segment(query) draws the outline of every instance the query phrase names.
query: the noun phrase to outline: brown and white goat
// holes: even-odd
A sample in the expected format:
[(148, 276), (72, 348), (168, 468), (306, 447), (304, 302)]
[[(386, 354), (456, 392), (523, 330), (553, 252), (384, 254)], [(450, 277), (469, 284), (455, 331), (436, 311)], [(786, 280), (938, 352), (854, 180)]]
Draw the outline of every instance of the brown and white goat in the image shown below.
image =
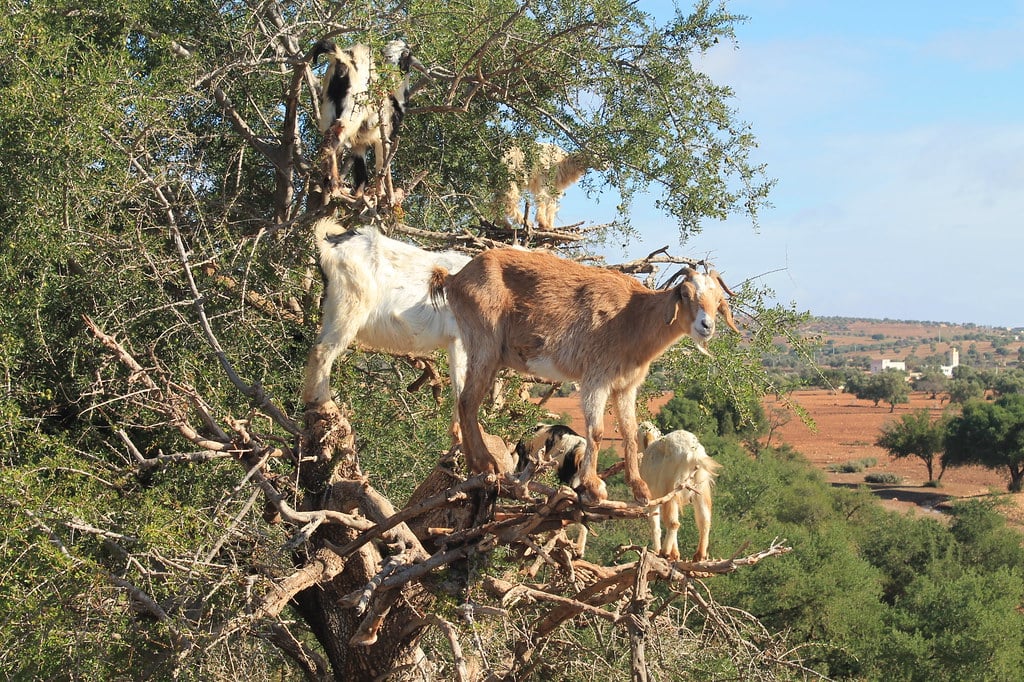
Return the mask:
[(715, 332), (715, 315), (721, 311), (729, 327), (737, 332), (725, 294), (730, 292), (716, 273), (700, 274), (688, 268), (682, 284), (658, 292), (619, 272), (575, 263), (546, 253), (511, 249), (483, 251), (453, 276), (437, 269), (431, 283), (431, 296), (438, 300), (444, 296), (457, 322), (467, 356), (467, 377), (458, 405), (467, 461), (472, 472), (501, 471), (496, 460), (487, 450), (481, 438), (477, 413), (500, 367), (559, 381), (579, 381), (586, 428), (587, 449), (580, 476), (588, 500), (599, 501), (608, 498), (604, 483), (597, 475), (597, 454), (602, 440), (605, 408), (610, 397), (623, 435), (626, 480), (639, 503), (647, 504), (651, 494), (639, 474), (635, 396), (647, 374), (650, 363), (683, 335), (689, 335), (701, 351)]
[(522, 184), (533, 196), (536, 207), (536, 224), (539, 229), (549, 231), (553, 228), (560, 201), (567, 189), (578, 181), (590, 168), (583, 154), (571, 154), (556, 145), (543, 143), (537, 146), (537, 153), (532, 166), (528, 172), (525, 166), (525, 156), (521, 148), (513, 147), (503, 157), (510, 179), (509, 184), (502, 198), (502, 206), (506, 217), (511, 219), (512, 226), (522, 226), (526, 218), (520, 205), (522, 200)]
[[(693, 433), (683, 430), (674, 431), (662, 436), (652, 424), (645, 422), (639, 428), (641, 444), (645, 448), (640, 464), (640, 475), (647, 484), (653, 497), (660, 498), (681, 487), (679, 491), (649, 513), (652, 549), (672, 561), (679, 560), (678, 535), (680, 508), (687, 503), (693, 503), (695, 521), (698, 531), (698, 541), (694, 561), (707, 560), (712, 511), (711, 490), (720, 464), (706, 454), (706, 450)], [(662, 539), (661, 523), (664, 519), (664, 543)]]

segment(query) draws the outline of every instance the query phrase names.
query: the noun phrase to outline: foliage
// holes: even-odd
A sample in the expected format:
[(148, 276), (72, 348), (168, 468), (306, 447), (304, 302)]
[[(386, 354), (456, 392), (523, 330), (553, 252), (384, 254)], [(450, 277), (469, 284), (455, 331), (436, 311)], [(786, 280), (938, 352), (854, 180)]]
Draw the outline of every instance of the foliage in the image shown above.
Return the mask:
[[(884, 425), (881, 433), (876, 440), (876, 445), (885, 449), (894, 457), (899, 459), (911, 456), (917, 457), (923, 461), (927, 469), (929, 482), (933, 480), (933, 465), (935, 458), (942, 452), (946, 425), (944, 420), (933, 421), (928, 409), (920, 409), (901, 416), (899, 420)], [(945, 467), (943, 463), (936, 479), (941, 480)]]
[[(352, 212), (336, 204), (342, 221), (436, 234), (438, 244), (480, 234), (490, 198), (507, 178), (500, 157), (511, 145), (546, 140), (590, 155), (596, 168), (584, 185), (621, 203), (621, 222), (595, 230), (585, 246), (628, 234), (632, 198), (649, 193), (685, 237), (714, 220), (739, 213), (754, 222), (772, 183), (750, 157), (756, 141), (731, 106), (731, 92), (694, 68), (691, 57), (719, 41), (731, 41), (738, 17), (707, 1), (660, 22), (626, 2), (546, 3), (542, 8), (505, 2), (362, 4), (341, 3), (157, 4), (117, 0), (106, 3), (12, 3), (0, 19), (0, 280), (2, 287), (0, 437), (5, 505), (0, 596), (4, 604), (4, 667), (27, 679), (114, 678), (143, 673), (155, 679), (296, 679), (298, 667), (284, 641), (315, 649), (313, 630), (297, 612), (221, 633), (308, 557), (281, 547), (296, 526), (268, 523), (261, 514), (265, 490), (235, 452), (214, 450), (204, 438), (268, 443), (287, 453), (302, 439), (287, 422), (302, 413), (297, 400), (302, 365), (317, 333), (319, 288), (307, 233), (317, 211), (315, 92), (306, 57), (317, 39), (381, 43), (402, 35), (432, 75), (416, 78), (414, 97), (393, 162), (393, 175), (406, 200), (390, 210)], [(447, 448), (450, 407), (404, 389), (416, 375), (400, 359), (356, 351), (336, 367), (333, 386), (352, 416), (361, 464), (371, 485), (402, 504)], [(268, 456), (260, 469), (294, 508), (323, 503), (296, 489), (297, 465), (286, 456)], [(512, 439), (538, 416), (532, 407), (511, 399), (487, 421), (489, 430)], [(751, 364), (737, 343), (718, 346), (718, 382), (758, 392), (735, 368)], [(99, 342), (102, 332), (142, 365), (130, 370)], [(672, 366), (672, 382), (708, 371), (704, 361)], [(753, 317), (764, 307), (753, 286), (735, 302)], [(787, 334), (787, 316), (767, 311), (765, 323)]]
[(998, 470), (1004, 469), (1009, 472), (1009, 491), (1020, 492), (1024, 483), (1024, 394), (1008, 394), (993, 402), (974, 400), (964, 404), (961, 414), (951, 419), (947, 428), (943, 461), (946, 466), (959, 466), (969, 464), (979, 464), (987, 468)]
[(989, 385), (997, 394), (1002, 395), (1017, 393), (1024, 393), (1024, 373), (1019, 369), (1004, 372), (1000, 372), (991, 378)]
[(884, 371), (866, 376), (853, 374), (847, 382), (847, 390), (860, 399), (872, 400), (876, 406), (882, 401), (890, 403), (890, 412), (894, 411), (896, 404), (909, 403), (909, 388), (906, 382), (906, 373), (899, 370), (888, 369)]
[(955, 505), (952, 510), (953, 522), (950, 529), (952, 535), (964, 549), (963, 555), (969, 565), (991, 571), (1001, 568), (1011, 568), (1024, 566), (1024, 548), (1020, 541), (1020, 532), (1008, 527), (1005, 516), (999, 513), (999, 506), (1008, 502), (985, 500), (965, 500)]
[[(115, 2), (13, 3), (0, 18), (0, 279), (4, 328), (0, 336), (0, 456), (4, 468), (0, 590), (3, 669), (18, 679), (294, 680), (312, 676), (301, 665), (319, 656), (317, 629), (298, 609), (257, 620), (253, 606), (313, 558), (310, 543), (286, 549), (299, 525), (267, 522), (258, 474), (295, 508), (318, 508), (324, 498), (298, 489), (295, 480), (310, 463), (287, 457), (304, 435), (291, 429), (305, 357), (318, 331), (318, 284), (309, 243), (317, 145), (306, 56), (317, 39), (382, 41), (404, 35), (433, 75), (420, 79), (392, 167), (406, 200), (389, 211), (339, 214), (352, 223), (369, 220), (394, 231), (413, 226), (445, 243), (481, 233), (491, 195), (507, 178), (500, 157), (511, 145), (541, 139), (586, 152), (597, 161), (585, 188), (617, 196), (623, 218), (596, 238), (629, 237), (631, 201), (648, 191), (685, 237), (732, 213), (755, 220), (772, 183), (750, 157), (756, 141), (731, 106), (731, 92), (695, 69), (691, 57), (718, 41), (730, 41), (738, 17), (707, 1), (660, 23), (630, 2), (348, 4)], [(940, 527), (897, 523), (884, 547), (864, 548), (890, 516), (871, 510), (864, 494), (834, 492), (789, 451), (766, 451), (754, 462), (736, 443), (708, 434), (704, 445), (725, 464), (716, 492), (714, 540), (722, 556), (783, 533), (798, 547), (785, 561), (708, 583), (727, 614), (744, 607), (771, 627), (750, 640), (808, 645), (807, 664), (837, 677), (877, 677), (885, 670), (934, 670), (932, 641), (959, 646), (950, 623), (923, 623), (946, 576), (962, 590), (956, 615), (986, 636), (996, 625), (1018, 652), (1020, 563), (990, 549), (1010, 536), (967, 514), (952, 540)], [(449, 406), (404, 389), (417, 374), (391, 356), (356, 351), (336, 367), (333, 387), (351, 414), (360, 462), (370, 485), (401, 505), (446, 449)], [(719, 335), (711, 361), (681, 342), (655, 369), (666, 387), (699, 386), (717, 412), (714, 431), (727, 433), (756, 423), (758, 397), (780, 386), (759, 361), (782, 335), (805, 361), (810, 355), (797, 329), (807, 315), (768, 303), (772, 293), (748, 283), (735, 288), (745, 336)], [(692, 609), (673, 607), (659, 623), (661, 676), (739, 678), (751, 669), (734, 662), (734, 642), (704, 622), (703, 639), (670, 639), (700, 628)], [(626, 676), (628, 644), (581, 629), (543, 651), (553, 670)], [(480, 661), (504, 660), (509, 622), (458, 624), (466, 642), (491, 634)], [(970, 642), (961, 665), (1005, 677), (1015, 652)], [(531, 407), (511, 399), (487, 421), (491, 431), (511, 438), (537, 418)], [(607, 528), (593, 544), (609, 563), (614, 544), (646, 537), (641, 521)], [(422, 584), (438, 593), (436, 611), (455, 620), (457, 607), (442, 576)], [(142, 364), (134, 370), (115, 360), (83, 315)], [(450, 648), (442, 636), (426, 636), (421, 647), (445, 672)], [(251, 442), (269, 443), (266, 459), (252, 467), (237, 455)], [(473, 572), (515, 573), (498, 549)], [(220, 430), (234, 446), (225, 452), (209, 445)], [(597, 671), (599, 656), (580, 657), (601, 650), (616, 667)], [(999, 564), (986, 575), (971, 565), (995, 557)], [(684, 516), (683, 537), (693, 537), (692, 517)], [(466, 604), (482, 593), (472, 582)]]
[[(989, 505), (973, 502), (955, 507), (953, 524), (885, 511), (866, 491), (849, 491), (828, 487), (819, 473), (790, 451), (763, 450), (756, 462), (740, 450), (719, 447), (715, 457), (723, 464), (715, 489), (715, 515), (711, 538), (714, 555), (730, 555), (751, 538), (786, 537), (796, 549), (786, 557), (714, 582), (716, 598), (752, 613), (771, 629), (787, 629), (793, 646), (804, 645), (804, 663), (834, 679), (1011, 679), (1024, 653), (1018, 644), (1024, 634), (1024, 622), (1018, 611), (1024, 597), (1022, 566), (1024, 539)], [(1006, 646), (996, 635), (976, 635), (958, 622), (958, 617), (987, 634), (998, 628), (1007, 628)], [(951, 599), (955, 614), (935, 615), (941, 598)], [(951, 660), (950, 651), (962, 651), (966, 659)]]
[(903, 479), (899, 475), (889, 472), (873, 472), (865, 475), (865, 482), (875, 484), (897, 484), (901, 483)]
[(975, 378), (954, 377), (950, 383), (949, 390), (951, 403), (963, 404), (971, 400), (982, 398), (985, 392), (984, 386), (979, 379)]
[(924, 372), (912, 381), (913, 389), (919, 391), (929, 393), (932, 399), (936, 399), (939, 393), (948, 391), (951, 380), (940, 371), (933, 369)]
[(888, 679), (926, 680), (943, 679), (1014, 679), (1024, 661), (1024, 632), (1019, 614), (1010, 615), (1023, 596), (1019, 571), (1013, 572), (1004, 568), (991, 572), (937, 566), (911, 584), (893, 615), (893, 634), (882, 646), (885, 657), (892, 663), (887, 672)]
[(863, 471), (867, 468), (877, 465), (877, 460), (872, 457), (867, 457), (830, 465), (827, 470), (836, 473), (858, 473)]
[(713, 435), (753, 437), (763, 432), (766, 427), (764, 411), (759, 401), (751, 401), (744, 405), (737, 404), (729, 394), (713, 394), (714, 387), (701, 384), (682, 386), (662, 407), (655, 418), (656, 425), (664, 434), (681, 428), (690, 431), (702, 438)]

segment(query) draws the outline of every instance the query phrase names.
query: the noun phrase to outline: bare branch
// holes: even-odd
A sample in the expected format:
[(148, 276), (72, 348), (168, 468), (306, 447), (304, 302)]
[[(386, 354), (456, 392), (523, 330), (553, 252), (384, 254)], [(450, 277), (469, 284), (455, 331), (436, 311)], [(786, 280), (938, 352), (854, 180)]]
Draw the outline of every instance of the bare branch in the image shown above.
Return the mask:
[(409, 624), (402, 634), (406, 636), (424, 625), (432, 625), (440, 629), (448, 641), (451, 648), (455, 665), (456, 679), (460, 682), (469, 682), (470, 678), (467, 662), (463, 654), (454, 625), (434, 614), (428, 614), (422, 618)]

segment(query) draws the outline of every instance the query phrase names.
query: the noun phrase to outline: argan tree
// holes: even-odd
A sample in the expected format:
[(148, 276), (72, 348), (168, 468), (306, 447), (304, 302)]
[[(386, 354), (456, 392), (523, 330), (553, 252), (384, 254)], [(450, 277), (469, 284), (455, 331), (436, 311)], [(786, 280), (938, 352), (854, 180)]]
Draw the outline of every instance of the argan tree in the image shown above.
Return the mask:
[(919, 409), (903, 415), (897, 421), (886, 424), (876, 440), (876, 445), (885, 449), (894, 457), (898, 459), (913, 456), (922, 460), (926, 466), (929, 482), (941, 479), (945, 469), (945, 462), (940, 458), (940, 467), (937, 477), (933, 477), (935, 460), (942, 452), (945, 433), (945, 422), (941, 420), (933, 420), (928, 409)]
[(1008, 394), (993, 402), (974, 400), (965, 403), (961, 414), (950, 421), (945, 442), (944, 464), (949, 467), (976, 463), (989, 469), (1006, 471), (1009, 475), (1008, 489), (1012, 492), (1020, 492), (1024, 483), (1024, 395)]
[(860, 399), (872, 400), (876, 407), (882, 401), (890, 403), (890, 412), (894, 412), (896, 404), (909, 403), (909, 389), (906, 379), (906, 373), (898, 370), (889, 369), (866, 377), (852, 377), (848, 384), (848, 390)]
[[(576, 649), (557, 647), (561, 624), (582, 617), (613, 628), (629, 642), (627, 673), (641, 679), (656, 661), (643, 648), (650, 616), (681, 596), (712, 609), (685, 571), (635, 549), (635, 560), (609, 567), (569, 558), (537, 543), (538, 534), (584, 514), (573, 498), (532, 480), (466, 476), (463, 467), (446, 459), (448, 408), (407, 387), (443, 360), (354, 353), (335, 368), (336, 412), (303, 414), (298, 395), (304, 361), (318, 331), (321, 284), (309, 238), (313, 219), (331, 212), (345, 225), (373, 224), (394, 236), (468, 251), (517, 240), (579, 257), (603, 239), (630, 239), (632, 204), (647, 201), (675, 220), (682, 238), (737, 212), (754, 221), (772, 183), (749, 157), (756, 140), (730, 105), (731, 93), (695, 68), (694, 56), (732, 35), (738, 17), (707, 1), (658, 21), (631, 2), (320, 3), (260, 1), (242, 4), (113, 2), (13, 3), (0, 18), (0, 305), (5, 323), (0, 335), (3, 540), (4, 664), (22, 679), (373, 679), (413, 669), (425, 677), (528, 676), (543, 661), (578, 659)], [(369, 44), (373, 53), (397, 36), (411, 44), (419, 61), (409, 110), (387, 163), (391, 178), (357, 199), (324, 192), (315, 113), (322, 67), (310, 59), (317, 40)], [(622, 217), (613, 225), (570, 226), (553, 235), (504, 227), (488, 207), (508, 180), (504, 152), (552, 141), (593, 161), (583, 189), (616, 200)], [(676, 380), (708, 373), (737, 394), (756, 395), (768, 386), (756, 359), (778, 334), (792, 335), (797, 314), (765, 305), (763, 289), (736, 286), (748, 340), (721, 339), (714, 361), (681, 351), (666, 359)], [(536, 418), (536, 408), (512, 395), (487, 421), (491, 432), (513, 439)], [(643, 514), (636, 506), (612, 503), (585, 512), (594, 525)], [(550, 578), (521, 585), (516, 570), (523, 555), (541, 556)], [(623, 269), (649, 275), (684, 258), (663, 253)], [(647, 580), (674, 581), (676, 589), (652, 604)], [(394, 74), (383, 66), (374, 101), (381, 101)], [(735, 570), (739, 560), (701, 567), (708, 572)], [(746, 562), (784, 550), (776, 545)]]

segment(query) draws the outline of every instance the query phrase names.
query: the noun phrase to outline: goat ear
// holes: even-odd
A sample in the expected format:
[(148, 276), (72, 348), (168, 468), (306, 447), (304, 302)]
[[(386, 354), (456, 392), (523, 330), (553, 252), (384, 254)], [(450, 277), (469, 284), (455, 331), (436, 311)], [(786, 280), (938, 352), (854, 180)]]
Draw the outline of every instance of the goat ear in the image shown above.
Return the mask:
[(666, 325), (672, 325), (678, 316), (678, 308), (681, 303), (682, 289), (682, 284), (673, 290), (673, 295), (667, 299), (667, 304), (665, 310), (665, 319)]
[(725, 298), (723, 298), (718, 306), (718, 310), (723, 316), (728, 326), (736, 333), (740, 333), (740, 331), (735, 324), (731, 313), (731, 309), (729, 304)]
[(669, 297), (670, 307), (666, 309), (666, 324), (671, 325), (678, 317), (680, 307), (688, 302), (691, 303), (696, 300), (696, 290), (692, 282), (687, 279), (676, 287), (673, 293), (676, 295)]
[[(740, 333), (733, 319), (731, 312), (731, 308), (727, 300), (723, 297), (718, 307), (718, 312), (722, 314), (728, 326), (736, 333)], [(734, 294), (725, 283), (717, 271), (712, 271), (711, 276), (714, 277), (724, 292), (731, 296)]]

